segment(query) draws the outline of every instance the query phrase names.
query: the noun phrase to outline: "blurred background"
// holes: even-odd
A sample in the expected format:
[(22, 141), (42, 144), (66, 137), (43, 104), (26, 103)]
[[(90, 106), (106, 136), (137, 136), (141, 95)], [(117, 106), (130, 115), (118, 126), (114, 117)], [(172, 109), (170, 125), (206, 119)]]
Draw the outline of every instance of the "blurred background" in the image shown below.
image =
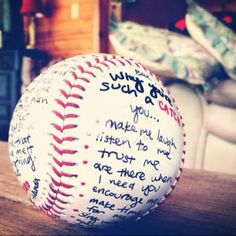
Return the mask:
[(72, 56), (91, 53), (112, 53), (133, 58), (138, 60), (158, 76), (169, 89), (174, 97), (185, 122), (185, 127), (187, 136), (186, 167), (203, 169), (235, 174), (236, 164), (236, 85), (235, 81), (236, 77), (236, 40), (235, 36), (236, 20), (236, 0), (200, 0), (196, 2), (181, 0), (57, 0), (0, 0), (0, 140), (7, 141), (9, 125), (14, 108), (21, 95), (34, 78), (49, 66), (61, 60)]

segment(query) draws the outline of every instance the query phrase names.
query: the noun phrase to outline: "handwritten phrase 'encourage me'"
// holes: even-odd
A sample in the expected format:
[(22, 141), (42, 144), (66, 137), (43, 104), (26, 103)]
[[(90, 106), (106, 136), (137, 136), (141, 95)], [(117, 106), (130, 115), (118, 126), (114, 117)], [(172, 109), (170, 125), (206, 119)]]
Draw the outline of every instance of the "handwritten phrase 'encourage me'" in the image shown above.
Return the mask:
[[(122, 219), (128, 216), (132, 216), (140, 213), (136, 210), (147, 204), (157, 204), (162, 198), (158, 194), (165, 185), (170, 186), (174, 180), (173, 176), (163, 169), (163, 165), (170, 165), (175, 158), (175, 153), (178, 147), (175, 137), (169, 132), (165, 132), (160, 125), (162, 116), (157, 115), (161, 112), (172, 119), (177, 126), (181, 126), (179, 117), (176, 113), (172, 101), (163, 89), (152, 83), (146, 76), (143, 80), (136, 71), (136, 76), (123, 71), (113, 74), (109, 72), (109, 80), (101, 82), (100, 89), (101, 93), (111, 92), (125, 94), (129, 102), (129, 96), (134, 97), (126, 107), (126, 116), (114, 117), (112, 116), (102, 122), (102, 130), (98, 130), (95, 136), (95, 141), (98, 147), (96, 161), (93, 165), (93, 169), (97, 174), (98, 178), (92, 187), (93, 197), (89, 199), (89, 205), (86, 212), (79, 212), (80, 223), (89, 224), (93, 225), (99, 221), (101, 215), (111, 212), (115, 212), (112, 219)], [(157, 112), (153, 112), (155, 105)], [(90, 220), (86, 223), (82, 219)], [(120, 202), (125, 202), (121, 207)]]

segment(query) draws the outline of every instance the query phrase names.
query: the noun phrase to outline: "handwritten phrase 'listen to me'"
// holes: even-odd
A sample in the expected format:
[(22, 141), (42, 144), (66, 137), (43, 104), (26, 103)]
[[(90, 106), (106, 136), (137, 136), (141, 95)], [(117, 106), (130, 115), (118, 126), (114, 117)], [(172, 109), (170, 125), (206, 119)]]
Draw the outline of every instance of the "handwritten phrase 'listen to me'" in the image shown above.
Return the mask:
[[(115, 222), (118, 219), (124, 219), (128, 216), (134, 216), (142, 213), (142, 211), (137, 211), (135, 208), (144, 204), (158, 204), (162, 197), (154, 194), (159, 192), (164, 185), (170, 186), (174, 180), (171, 175), (168, 175), (162, 168), (162, 163), (168, 163), (175, 159), (174, 153), (178, 149), (175, 139), (171, 135), (162, 130), (158, 113), (152, 114), (148, 104), (153, 105), (156, 100), (161, 111), (174, 118), (176, 122), (180, 125), (180, 120), (174, 110), (172, 101), (164, 91), (149, 81), (142, 80), (139, 75), (135, 76), (129, 74), (125, 72), (121, 72), (114, 74), (110, 73), (108, 81), (101, 83), (100, 92), (106, 92), (110, 90), (117, 91), (135, 98), (143, 95), (146, 106), (134, 104), (129, 104), (126, 117), (115, 118), (111, 116), (109, 119), (104, 120), (103, 130), (99, 130), (95, 138), (96, 143), (99, 143), (97, 151), (98, 156), (92, 167), (98, 175), (97, 183), (92, 186), (93, 196), (89, 201), (90, 205), (87, 206), (87, 210), (79, 213), (78, 225), (93, 225), (101, 220), (101, 215), (105, 215), (107, 211), (115, 211), (113, 218)], [(116, 202), (127, 202), (122, 207)], [(108, 224), (112, 223), (103, 220), (99, 223)], [(150, 122), (154, 124), (150, 126), (145, 126)], [(148, 94), (146, 95), (145, 89), (148, 89)], [(142, 122), (147, 119), (149, 122)]]

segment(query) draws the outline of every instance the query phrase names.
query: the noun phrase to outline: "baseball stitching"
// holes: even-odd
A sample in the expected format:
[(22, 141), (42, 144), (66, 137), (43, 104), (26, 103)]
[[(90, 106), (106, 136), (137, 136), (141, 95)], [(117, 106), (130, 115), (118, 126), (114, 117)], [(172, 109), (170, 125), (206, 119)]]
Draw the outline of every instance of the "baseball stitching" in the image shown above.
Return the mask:
[[(55, 179), (51, 174), (50, 177), (51, 181), (49, 184), (49, 188), (52, 193), (48, 192), (45, 201), (38, 207), (48, 215), (52, 217), (59, 217), (65, 213), (62, 212), (66, 209), (65, 205), (70, 204), (70, 201), (62, 200), (61, 197), (65, 199), (72, 196), (68, 191), (76, 186), (66, 183), (61, 180), (62, 177), (71, 178), (78, 178), (77, 174), (65, 172), (63, 170), (63, 166), (70, 167), (74, 166), (78, 163), (76, 162), (66, 160), (65, 155), (74, 155), (79, 151), (72, 149), (63, 149), (63, 142), (74, 142), (79, 138), (72, 136), (68, 136), (63, 133), (77, 127), (78, 125), (72, 122), (66, 125), (66, 121), (76, 118), (79, 116), (78, 112), (79, 104), (83, 99), (83, 93), (85, 92), (87, 83), (96, 78), (96, 75), (90, 70), (93, 69), (103, 71), (103, 67), (109, 68), (110, 65), (117, 66), (126, 66), (127, 64), (139, 68), (141, 67), (152, 76), (156, 76), (140, 64), (131, 59), (127, 59), (123, 57), (112, 55), (110, 59), (105, 53), (102, 58), (94, 57), (95, 64), (93, 65), (90, 61), (86, 61), (87, 66), (86, 70), (82, 65), (77, 65), (77, 70), (72, 70), (69, 72), (71, 76), (64, 79), (65, 89), (60, 89), (59, 91), (62, 97), (55, 99), (55, 106), (64, 110), (64, 114), (57, 109), (53, 111), (55, 118), (61, 120), (62, 125), (55, 123), (51, 123), (51, 125), (55, 131), (55, 133), (50, 133), (52, 152), (49, 154), (52, 159), (52, 172), (58, 177), (59, 181)], [(136, 218), (137, 221), (143, 216), (148, 214), (153, 211), (169, 196), (174, 189), (177, 182), (179, 181), (183, 166), (185, 156), (186, 142), (186, 135), (183, 131), (183, 151), (180, 166), (174, 182), (160, 200), (158, 204), (154, 204), (152, 208)], [(76, 99), (79, 103), (69, 102), (70, 98)], [(183, 129), (184, 125), (182, 121), (182, 117), (180, 117), (181, 121), (181, 126)], [(72, 89), (78, 91), (78, 93), (71, 93)], [(62, 135), (61, 139), (56, 133), (58, 132)], [(88, 161), (84, 160), (82, 164), (86, 165)], [(85, 182), (81, 182), (81, 187), (87, 183)], [(80, 193), (79, 196), (84, 198), (84, 194)], [(172, 98), (174, 105), (176, 101)], [(167, 89), (167, 91), (170, 96), (170, 92)], [(178, 111), (178, 107), (175, 104), (175, 106)], [(69, 92), (65, 91), (69, 88)], [(78, 209), (74, 209), (74, 211), (78, 211)], [(69, 107), (69, 112), (66, 111)], [(77, 72), (79, 72), (79, 77), (77, 73)], [(159, 82), (160, 80), (156, 77)]]

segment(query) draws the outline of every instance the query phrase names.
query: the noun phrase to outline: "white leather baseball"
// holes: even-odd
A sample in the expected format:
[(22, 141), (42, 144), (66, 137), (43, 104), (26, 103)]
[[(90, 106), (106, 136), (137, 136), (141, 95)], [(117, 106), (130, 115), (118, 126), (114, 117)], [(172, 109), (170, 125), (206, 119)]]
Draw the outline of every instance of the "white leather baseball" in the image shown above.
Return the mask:
[(182, 119), (175, 104), (168, 91), (157, 77), (136, 61), (118, 56), (106, 54), (97, 54), (73, 57), (55, 64), (36, 78), (29, 86), (16, 106), (11, 122), (9, 134), (9, 148), (11, 163), (20, 183), (30, 196), (32, 202), (48, 215), (82, 226), (105, 226), (128, 219), (137, 219), (153, 210), (170, 194), (181, 174), (185, 149), (185, 135), (183, 129)]

